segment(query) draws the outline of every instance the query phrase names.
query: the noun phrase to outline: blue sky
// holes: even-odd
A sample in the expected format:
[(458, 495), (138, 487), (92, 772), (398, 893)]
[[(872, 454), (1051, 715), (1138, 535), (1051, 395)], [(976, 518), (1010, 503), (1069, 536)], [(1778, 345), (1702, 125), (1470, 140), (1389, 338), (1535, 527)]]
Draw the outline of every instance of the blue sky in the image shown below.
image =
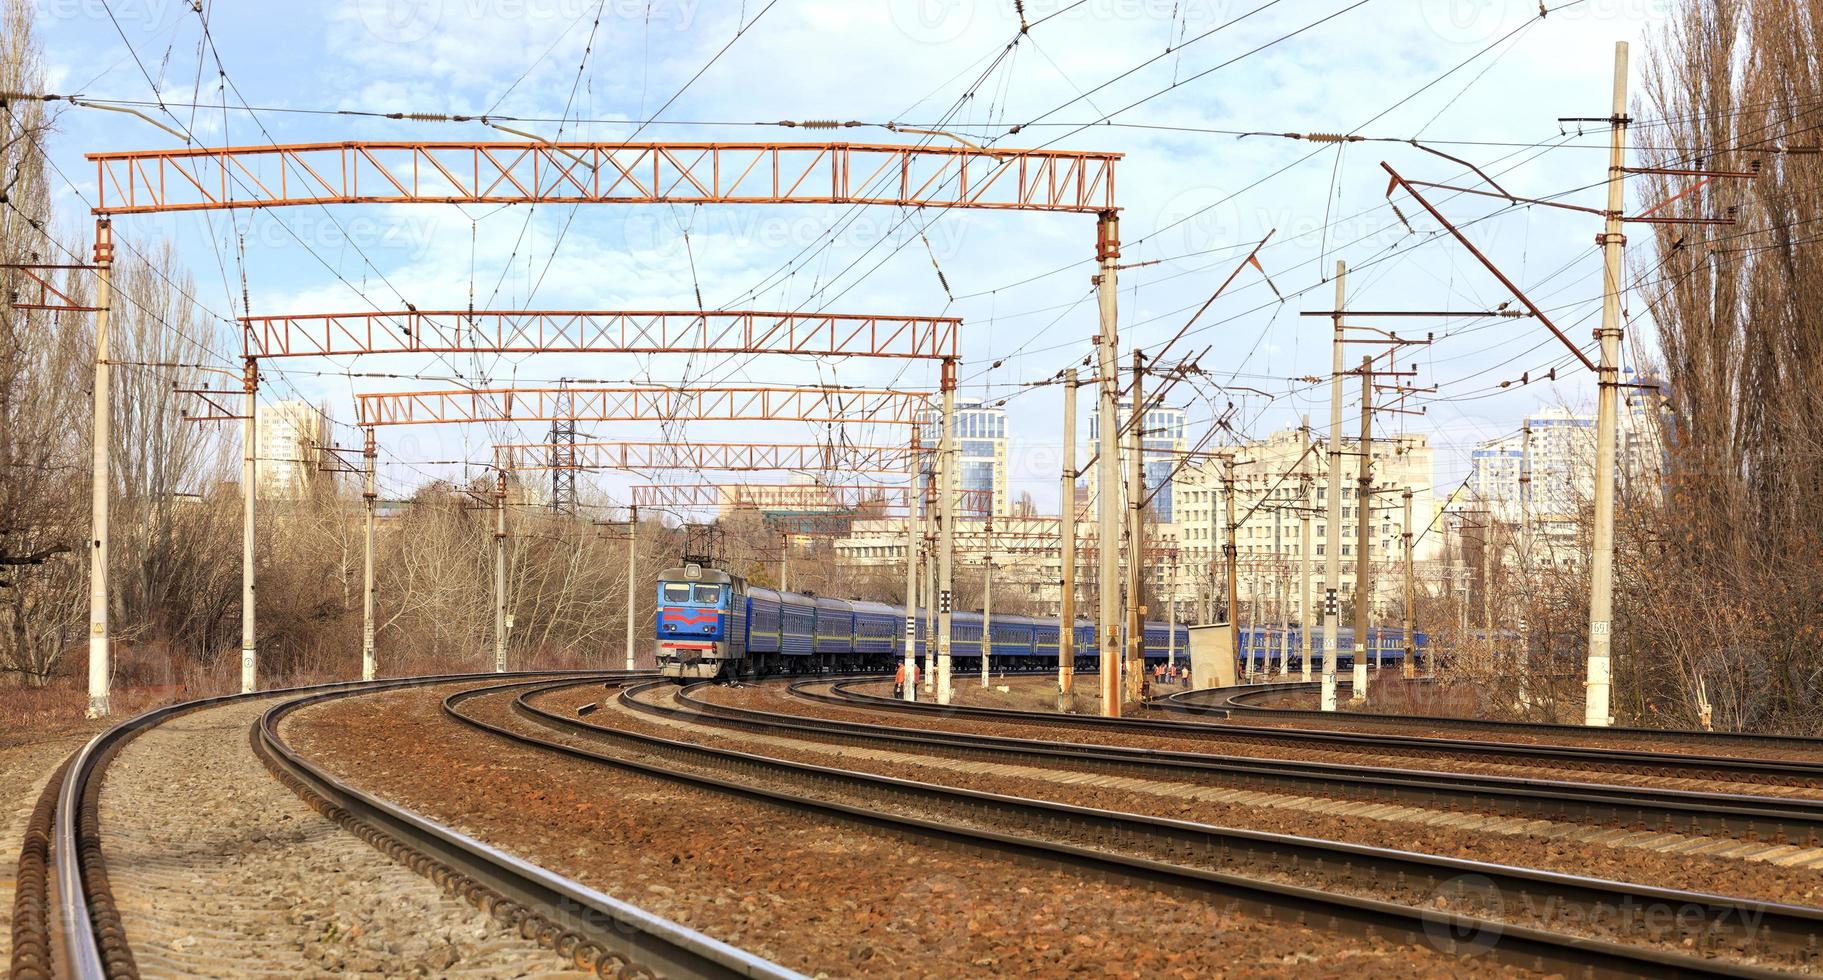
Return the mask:
[[(1635, 90), (1667, 0), (1593, 0), (1538, 15), (1537, 0), (1025, 0), (1025, 35), (1011, 0), (404, 0), (190, 7), (180, 0), (39, 0), (49, 91), (166, 102), (145, 111), (212, 146), (364, 139), (511, 139), (481, 125), (336, 116), (335, 110), (509, 115), (549, 139), (804, 139), (778, 120), (859, 120), (842, 139), (908, 142), (877, 124), (939, 124), (976, 141), (1119, 151), (1124, 250), (1120, 292), (1122, 344), (1158, 345), (1177, 332), (1257, 239), (1278, 229), (1261, 259), (1284, 303), (1250, 270), (1212, 307), (1174, 353), (1212, 348), (1202, 362), (1213, 380), (1275, 393), (1186, 398), (1195, 434), (1233, 397), (1243, 432), (1261, 436), (1306, 414), (1324, 428), (1328, 391), (1290, 380), (1329, 372), (1328, 323), (1296, 314), (1330, 307), (1334, 261), (1350, 262), (1350, 304), (1358, 308), (1486, 310), (1508, 299), (1495, 281), (1407, 201), (1411, 231), (1385, 206), (1383, 159), (1414, 179), (1458, 180), (1462, 166), (1396, 141), (1330, 145), (1234, 132), (1348, 132), (1427, 144), (1481, 166), (1517, 195), (1557, 195), (1604, 177), (1606, 130), (1579, 134), (1556, 119), (1607, 114), (1614, 42), (1633, 41)], [(119, 235), (177, 240), (206, 308), (223, 318), (240, 313), (243, 270), (253, 313), (456, 307), (677, 308), (712, 307), (963, 316), (963, 394), (1010, 401), (1015, 487), (1053, 506), (1061, 395), (1024, 386), (1084, 357), (1096, 325), (1090, 286), (1094, 220), (1078, 215), (954, 212), (919, 216), (821, 207), (606, 206), (484, 209), (435, 206), (359, 206), (123, 218)], [(1570, 354), (1534, 320), (1455, 320), (1424, 325), (1440, 338), (1400, 359), (1440, 389), (1423, 416), (1388, 416), (1380, 429), (1429, 433), (1439, 448), (1438, 483), (1448, 488), (1466, 474), (1466, 447), (1512, 431), (1538, 405), (1591, 400), (1586, 372), (1560, 370), (1565, 382), (1499, 389), (1499, 382), (1565, 364)], [(339, 420), (353, 419), (352, 392), (450, 387), (448, 382), (350, 377), (349, 372), (452, 375), (503, 385), (571, 379), (935, 385), (936, 368), (892, 362), (545, 356), (446, 363), (427, 358), (283, 363), (269, 393), (325, 400)], [(1601, 294), (1594, 216), (1526, 207), (1472, 225), (1474, 238), (1579, 344), (1589, 341)], [(50, 146), (68, 185), (55, 202), (70, 238), (85, 239), (95, 177), (82, 152), (177, 146), (174, 137), (122, 113), (65, 110)], [(452, 468), (423, 461), (485, 458), (494, 439), (537, 440), (543, 433), (424, 428), (384, 431), (391, 491)], [(710, 441), (806, 441), (815, 434), (801, 425), (667, 431), (632, 425), (593, 433), (607, 439), (688, 438)], [(1454, 198), (1443, 208), (1462, 223), (1502, 210), (1490, 199)], [(236, 356), (239, 339), (224, 328), (216, 350)], [(885, 431), (854, 434), (857, 443), (903, 439)], [(1599, 207), (1596, 188), (1564, 199)]]

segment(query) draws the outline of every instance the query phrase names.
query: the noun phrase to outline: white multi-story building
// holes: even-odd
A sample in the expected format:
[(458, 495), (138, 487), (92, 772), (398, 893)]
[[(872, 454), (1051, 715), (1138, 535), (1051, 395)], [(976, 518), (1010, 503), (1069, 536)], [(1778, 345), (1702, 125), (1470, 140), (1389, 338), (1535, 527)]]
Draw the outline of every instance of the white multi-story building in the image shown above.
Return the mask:
[[(1529, 521), (1562, 524), (1573, 520), (1593, 495), (1596, 431), (1595, 416), (1554, 407), (1526, 417), (1520, 434), (1479, 445), (1472, 453), (1472, 470), (1469, 484), (1477, 502), (1497, 520), (1515, 525)], [(1646, 389), (1631, 389), (1620, 417), (1616, 453), (1617, 481), (1637, 491), (1655, 488), (1663, 469), (1663, 448), (1655, 394)]]
[(261, 496), (279, 499), (296, 499), (327, 478), (321, 467), (327, 422), (327, 414), (316, 406), (302, 400), (286, 400), (258, 407), (255, 420), (255, 442), (257, 449), (257, 485)]
[[(1304, 560), (1302, 524), (1309, 517), (1312, 542), (1309, 558), (1313, 595), (1321, 596), (1326, 587), (1328, 460), (1322, 447), (1308, 451), (1298, 430), (1287, 430), (1235, 448), (1234, 501), (1238, 601), (1268, 606), (1281, 600), (1294, 611), (1300, 599)], [(1425, 436), (1399, 436), (1373, 440), (1372, 490), (1367, 511), (1370, 535), (1369, 556), (1376, 575), (1375, 602), (1380, 609), (1396, 604), (1399, 594), (1393, 573), (1402, 568), (1404, 553), (1404, 494), (1411, 491), (1415, 564), (1429, 565), (1442, 553), (1442, 534), (1428, 532), (1440, 506), (1433, 493), (1433, 452)], [(1224, 549), (1229, 521), (1225, 466), (1220, 459), (1208, 459), (1186, 468), (1179, 478), (1178, 522), (1159, 530), (1176, 538), (1178, 598), (1211, 606), (1226, 587)], [(1344, 441), (1339, 593), (1352, 597), (1356, 588), (1358, 525), (1361, 513), (1358, 495), (1359, 443)]]
[[(1287, 431), (1239, 447), (1234, 483), (1239, 602), (1260, 602), (1261, 615), (1297, 614), (1303, 565), (1301, 522), (1308, 514), (1312, 527), (1312, 595), (1320, 596), (1324, 587), (1326, 460), (1318, 451), (1306, 456), (1299, 432)], [(1151, 526), (1147, 565), (1153, 597), (1166, 604), (1175, 596), (1181, 621), (1214, 614), (1216, 596), (1225, 592), (1226, 501), (1223, 468), (1218, 460), (1184, 467), (1175, 477), (1175, 521)], [(1397, 605), (1404, 543), (1404, 491), (1413, 493), (1415, 561), (1433, 564), (1443, 549), (1443, 533), (1427, 533), (1439, 506), (1432, 493), (1432, 450), (1423, 436), (1407, 436), (1374, 442), (1374, 490), (1369, 511), (1372, 558), (1381, 585), (1375, 588), (1376, 604), (1383, 611)], [(1055, 615), (1061, 602), (1061, 531), (1056, 517), (996, 519), (991, 544), (998, 585), (1026, 592), (1046, 614)], [(856, 521), (849, 536), (836, 541), (837, 560), (852, 567), (904, 565), (905, 529), (903, 521)], [(1078, 611), (1083, 615), (1098, 572), (1092, 497), (1077, 528)], [(1357, 479), (1351, 465), (1345, 473), (1341, 592), (1352, 596), (1356, 578)], [(984, 562), (990, 541), (981, 521), (958, 522), (957, 561), (966, 564)], [(1346, 443), (1344, 460), (1359, 459), (1353, 443)]]

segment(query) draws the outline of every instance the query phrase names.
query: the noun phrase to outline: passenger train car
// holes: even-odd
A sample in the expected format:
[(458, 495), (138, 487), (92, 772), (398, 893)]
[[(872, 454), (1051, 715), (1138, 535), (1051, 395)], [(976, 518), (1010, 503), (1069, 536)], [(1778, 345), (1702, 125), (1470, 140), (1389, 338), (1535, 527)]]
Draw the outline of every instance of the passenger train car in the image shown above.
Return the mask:
[[(712, 567), (691, 564), (664, 569), (657, 582), (657, 662), (663, 676), (686, 679), (886, 669), (901, 655), (906, 621), (903, 606), (785, 592), (748, 585), (743, 578)], [(973, 612), (952, 613), (951, 656), (956, 673), (977, 672), (985, 639), (991, 668), (1008, 671), (1056, 669), (1061, 628), (1058, 620), (1007, 615), (991, 618), (992, 637), (983, 637), (983, 616)], [(1259, 669), (1277, 673), (1282, 630), (1261, 627), (1243, 629), (1239, 660), (1243, 670), (1251, 652)], [(1404, 656), (1401, 630), (1371, 630), (1368, 650), (1377, 663), (1397, 665)], [(1146, 623), (1143, 654), (1149, 662), (1166, 659), (1172, 642), (1166, 623)], [(1080, 620), (1074, 625), (1078, 668), (1086, 672), (1094, 668), (1096, 644), (1093, 624)], [(1294, 627), (1285, 644), (1293, 670), (1301, 666), (1301, 640)], [(1352, 667), (1352, 630), (1343, 629), (1340, 637), (1339, 664)], [(930, 625), (921, 611), (916, 626), (916, 653), (924, 655)], [(1176, 640), (1178, 655), (1188, 662), (1189, 630), (1179, 625)], [(1418, 632), (1417, 643), (1422, 650), (1426, 637)]]

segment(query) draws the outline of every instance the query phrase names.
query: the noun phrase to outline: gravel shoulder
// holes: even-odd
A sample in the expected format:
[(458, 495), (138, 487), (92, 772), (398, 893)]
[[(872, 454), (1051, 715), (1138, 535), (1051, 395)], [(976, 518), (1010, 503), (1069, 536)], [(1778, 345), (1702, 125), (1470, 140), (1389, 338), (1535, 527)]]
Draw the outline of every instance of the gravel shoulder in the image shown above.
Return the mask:
[[(1506, 973), (1486, 963), (1455, 961), (1431, 950), (1338, 936), (1297, 925), (1259, 920), (1192, 898), (1097, 879), (969, 848), (936, 847), (927, 841), (514, 746), (445, 718), (438, 709), (440, 693), (420, 689), (328, 703), (297, 712), (287, 723), (287, 737), (302, 753), (356, 784), (636, 904), (793, 968), (836, 975), (929, 976), (1083, 973), (1149, 977), (1340, 975), (1379, 977)], [(469, 701), (464, 708), (498, 723), (530, 727), (498, 698)]]
[(189, 712), (142, 734), (125, 746), (103, 776), (100, 831), (113, 889), (140, 969), (148, 976), (575, 976), (556, 955), (497, 926), (490, 918), (321, 817), (271, 776), (249, 747), (248, 729), (272, 699)]

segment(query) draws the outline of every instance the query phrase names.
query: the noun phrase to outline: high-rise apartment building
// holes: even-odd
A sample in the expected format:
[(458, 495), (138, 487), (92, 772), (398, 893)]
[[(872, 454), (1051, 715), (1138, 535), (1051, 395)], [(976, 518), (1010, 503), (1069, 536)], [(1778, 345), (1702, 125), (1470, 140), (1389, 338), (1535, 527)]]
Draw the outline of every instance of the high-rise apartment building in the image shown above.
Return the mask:
[(326, 441), (327, 415), (316, 406), (301, 400), (286, 400), (258, 407), (255, 421), (256, 469), (258, 490), (262, 496), (279, 499), (293, 499), (301, 496), (328, 478), (320, 466)]
[[(976, 398), (957, 398), (954, 422), (958, 453), (958, 478), (955, 484), (964, 492), (958, 508), (959, 517), (1005, 517), (1009, 514), (1007, 413), (1003, 407), (987, 404)], [(928, 414), (920, 440), (926, 449), (933, 449), (940, 444), (940, 417)]]
[[(1179, 472), (1185, 445), (1186, 412), (1182, 408), (1167, 406), (1155, 406), (1148, 408), (1142, 421), (1143, 459), (1142, 467), (1145, 485), (1158, 523), (1172, 523), (1175, 515), (1174, 473)], [(1089, 436), (1091, 447), (1099, 445), (1099, 414), (1092, 405), (1089, 416)], [(1130, 399), (1117, 404), (1117, 423), (1124, 435), (1132, 408)], [(1090, 485), (1095, 485), (1095, 477), (1090, 476)], [(1123, 495), (1125, 477), (1122, 473)]]

